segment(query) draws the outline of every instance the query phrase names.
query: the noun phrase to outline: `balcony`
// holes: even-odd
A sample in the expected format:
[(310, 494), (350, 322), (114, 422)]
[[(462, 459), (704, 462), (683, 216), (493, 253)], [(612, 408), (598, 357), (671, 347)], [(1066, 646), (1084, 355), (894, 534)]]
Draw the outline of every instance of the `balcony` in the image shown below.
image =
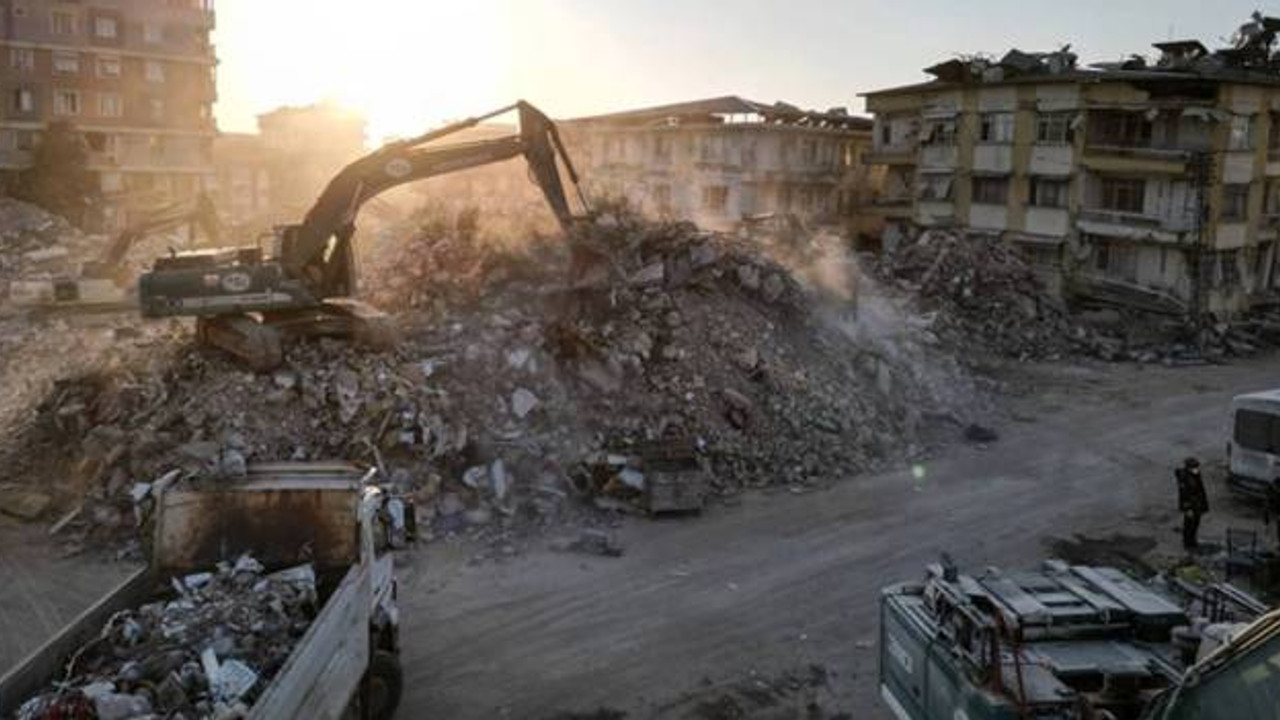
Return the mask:
[(863, 154), (863, 165), (914, 165), (916, 161), (916, 152), (917, 146), (913, 144), (901, 144), (899, 145), (888, 145), (877, 147)]
[(1189, 212), (1176, 214), (1171, 216), (1159, 216), (1138, 212), (1122, 211), (1099, 208), (1088, 208), (1079, 210), (1076, 223), (1078, 229), (1087, 234), (1128, 239), (1132, 240), (1175, 243), (1181, 240), (1181, 235), (1194, 229), (1194, 214)]

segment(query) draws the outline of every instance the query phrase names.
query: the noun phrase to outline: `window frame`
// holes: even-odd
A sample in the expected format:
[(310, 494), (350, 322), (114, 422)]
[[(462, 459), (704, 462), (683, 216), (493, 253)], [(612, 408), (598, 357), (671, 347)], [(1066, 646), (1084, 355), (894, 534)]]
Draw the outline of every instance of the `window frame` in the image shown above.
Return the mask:
[[(57, 50), (52, 53), (51, 58), (51, 71), (53, 75), (64, 77), (74, 77), (82, 74), (83, 66), (81, 54), (75, 51), (63, 50)], [(59, 66), (61, 62), (68, 62), (74, 65), (74, 69), (65, 69)]]
[(1014, 143), (1016, 131), (1016, 117), (1014, 113), (1008, 112), (989, 112), (980, 114), (979, 121), (978, 143), (989, 145), (1010, 145)]
[[(1070, 205), (1070, 190), (1071, 184), (1069, 179), (1062, 178), (1034, 177), (1030, 178), (1030, 191), (1028, 201), (1029, 207), (1066, 210)], [(1056, 202), (1046, 202), (1046, 198), (1041, 191), (1051, 187), (1055, 191), (1051, 194), (1056, 196)]]
[[(1068, 112), (1042, 112), (1037, 114), (1036, 145), (1063, 146), (1074, 144), (1074, 131), (1072, 127), (1074, 120), (1073, 114)], [(1058, 133), (1054, 132), (1055, 128), (1061, 130), (1061, 138), (1055, 137)]]
[[(1116, 212), (1142, 216), (1146, 214), (1146, 180), (1142, 178), (1102, 178), (1100, 192), (1101, 199), (1099, 209), (1110, 212)], [(1131, 200), (1136, 198), (1136, 206), (1119, 201), (1127, 195), (1131, 195)], [(1132, 191), (1136, 186), (1137, 192), (1126, 193), (1125, 190)]]
[[(971, 194), (970, 198), (971, 204), (976, 204), (1003, 207), (1008, 205), (1011, 184), (1009, 176), (972, 176), (971, 181)], [(994, 199), (995, 195), (990, 195), (990, 188), (1000, 186), (999, 199)]]
[(1245, 222), (1248, 218), (1248, 208), (1251, 191), (1251, 183), (1232, 183), (1223, 185), (1222, 202), (1219, 218), (1220, 222)]
[[(55, 88), (53, 100), (53, 115), (61, 117), (77, 117), (83, 114), (83, 94), (79, 89), (71, 88)], [(73, 99), (73, 108), (66, 107), (63, 100), (69, 98)]]

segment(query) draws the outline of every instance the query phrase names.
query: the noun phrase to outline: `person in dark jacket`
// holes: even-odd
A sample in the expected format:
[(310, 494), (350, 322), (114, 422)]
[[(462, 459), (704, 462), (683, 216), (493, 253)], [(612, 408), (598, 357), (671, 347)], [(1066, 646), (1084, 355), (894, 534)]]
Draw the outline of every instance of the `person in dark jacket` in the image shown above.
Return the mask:
[(1209, 511), (1207, 495), (1201, 474), (1199, 461), (1195, 458), (1189, 458), (1175, 472), (1178, 488), (1178, 507), (1183, 516), (1182, 537), (1184, 549), (1193, 550), (1198, 546), (1198, 533), (1201, 517)]

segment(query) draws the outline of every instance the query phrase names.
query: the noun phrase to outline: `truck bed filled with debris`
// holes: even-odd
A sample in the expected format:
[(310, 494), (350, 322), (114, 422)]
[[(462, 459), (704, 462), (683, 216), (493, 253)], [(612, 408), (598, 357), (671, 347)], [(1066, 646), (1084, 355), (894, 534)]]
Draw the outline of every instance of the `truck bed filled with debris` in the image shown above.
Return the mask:
[(195, 718), (230, 717), (235, 706), (250, 707), (285, 663), (322, 605), (314, 568), (308, 564), (268, 573), (254, 557), (245, 554), (233, 563), (222, 563), (208, 571), (175, 578), (150, 602), (113, 614), (96, 636), (72, 655), (55, 686), (24, 702), (13, 717), (17, 720), (45, 720), (72, 718), (111, 720), (140, 717)]

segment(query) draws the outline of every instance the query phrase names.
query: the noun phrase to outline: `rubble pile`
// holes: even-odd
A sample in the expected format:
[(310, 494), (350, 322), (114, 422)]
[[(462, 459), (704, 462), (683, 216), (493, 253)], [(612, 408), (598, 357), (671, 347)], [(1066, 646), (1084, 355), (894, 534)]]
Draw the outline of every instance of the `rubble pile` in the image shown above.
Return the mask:
[(178, 467), (195, 476), (243, 475), (246, 462), (339, 457), (382, 466), (394, 487), (416, 493), (423, 526), (439, 534), (528, 520), (540, 525), (558, 516), (575, 496), (610, 509), (645, 508), (660, 466), (644, 460), (654, 447), (689, 448), (693, 461), (711, 496), (733, 494), (745, 487), (789, 486), (796, 492), (924, 452), (924, 429), (940, 422), (960, 433), (975, 405), (972, 397), (937, 398), (940, 387), (953, 392), (957, 382), (924, 383), (916, 367), (904, 367), (875, 343), (862, 343), (815, 311), (816, 300), (787, 270), (744, 243), (682, 224), (650, 224), (626, 215), (606, 215), (554, 249), (539, 241), (523, 248), (491, 242), (466, 242), (450, 231), (440, 238), (407, 237), (399, 264), (365, 271), (364, 288), (404, 288), (396, 345), (379, 352), (328, 339), (290, 347), (285, 368), (258, 376), (215, 354), (188, 348), (159, 372), (125, 368), (68, 379), (47, 395), (0, 457), (0, 482), (28, 477), (67, 477), (73, 490), (59, 504), (90, 500), (82, 519), (89, 532), (134, 524), (130, 489)]
[(961, 351), (990, 351), (999, 355), (1021, 359), (1055, 358), (1078, 349), (1080, 339), (1062, 306), (1049, 297), (1033, 270), (1008, 243), (994, 238), (935, 230), (924, 231), (917, 241), (900, 249), (888, 262), (883, 274), (899, 287), (916, 295), (928, 312), (936, 312), (936, 318), (930, 329), (947, 343)]
[(10, 198), (0, 198), (0, 286), (0, 297), (7, 296), (9, 282), (33, 272), (65, 270), (77, 251), (88, 250), (91, 244), (102, 241), (83, 234), (65, 219), (47, 212), (37, 206)]
[(254, 558), (244, 555), (233, 564), (221, 562), (216, 569), (173, 579), (170, 597), (113, 615), (98, 636), (74, 654), (57, 686), (23, 703), (14, 720), (52, 720), (56, 718), (92, 718), (106, 720), (146, 717), (185, 718), (241, 717), (281, 668), (316, 615), (318, 604), (316, 574), (309, 564), (269, 574)]

